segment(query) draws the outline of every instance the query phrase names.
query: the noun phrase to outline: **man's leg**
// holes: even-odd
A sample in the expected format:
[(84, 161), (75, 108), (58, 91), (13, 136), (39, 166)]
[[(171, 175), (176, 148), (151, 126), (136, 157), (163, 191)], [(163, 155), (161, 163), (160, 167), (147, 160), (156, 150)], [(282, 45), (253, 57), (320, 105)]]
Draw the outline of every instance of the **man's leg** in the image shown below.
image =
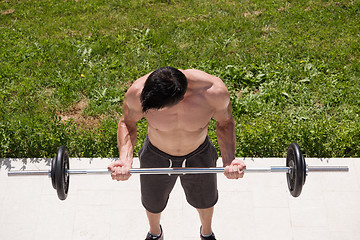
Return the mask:
[(146, 212), (148, 219), (150, 227), (150, 231), (149, 232), (154, 235), (160, 235), (161, 233), (160, 225), (160, 221), (161, 213), (156, 213), (158, 214), (152, 213), (146, 210)]
[(202, 226), (201, 234), (204, 235), (210, 235), (212, 232), (211, 223), (212, 225), (212, 220), (214, 209), (214, 207), (210, 207), (212, 208), (202, 209), (197, 209), (197, 210), (199, 214)]

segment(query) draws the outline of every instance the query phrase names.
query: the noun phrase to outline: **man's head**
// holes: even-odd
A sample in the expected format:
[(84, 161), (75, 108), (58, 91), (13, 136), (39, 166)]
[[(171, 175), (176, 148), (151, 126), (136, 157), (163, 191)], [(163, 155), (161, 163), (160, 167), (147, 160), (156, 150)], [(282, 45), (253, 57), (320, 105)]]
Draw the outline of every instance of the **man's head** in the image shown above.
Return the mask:
[(142, 110), (144, 113), (151, 109), (160, 109), (166, 107), (170, 107), (180, 102), (183, 98), (187, 88), (187, 80), (185, 76), (182, 72), (175, 68), (171, 67), (163, 67), (158, 69), (151, 73), (145, 82), (140, 98), (142, 106)]

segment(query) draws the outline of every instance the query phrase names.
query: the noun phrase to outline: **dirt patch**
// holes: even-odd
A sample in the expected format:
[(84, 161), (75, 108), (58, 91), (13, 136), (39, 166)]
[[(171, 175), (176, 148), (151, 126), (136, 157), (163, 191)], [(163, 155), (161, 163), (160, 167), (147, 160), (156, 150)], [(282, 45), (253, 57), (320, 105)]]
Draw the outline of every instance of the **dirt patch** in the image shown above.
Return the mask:
[(56, 111), (57, 116), (61, 118), (61, 122), (65, 122), (72, 121), (77, 124), (80, 128), (81, 127), (88, 129), (91, 129), (98, 128), (99, 124), (102, 119), (102, 117), (94, 117), (83, 114), (84, 111), (88, 105), (88, 101), (84, 99), (82, 99), (73, 106), (70, 110), (66, 112)]
[(262, 28), (262, 32), (264, 33), (277, 32), (277, 29), (274, 27), (269, 26), (265, 26)]
[(9, 9), (4, 11), (0, 14), (2, 15), (6, 15), (14, 13), (16, 11), (13, 9)]
[(245, 18), (252, 17), (252, 18), (256, 17), (261, 16), (264, 11), (262, 10), (258, 11), (254, 11), (252, 12), (246, 11), (248, 12), (243, 13), (243, 15)]

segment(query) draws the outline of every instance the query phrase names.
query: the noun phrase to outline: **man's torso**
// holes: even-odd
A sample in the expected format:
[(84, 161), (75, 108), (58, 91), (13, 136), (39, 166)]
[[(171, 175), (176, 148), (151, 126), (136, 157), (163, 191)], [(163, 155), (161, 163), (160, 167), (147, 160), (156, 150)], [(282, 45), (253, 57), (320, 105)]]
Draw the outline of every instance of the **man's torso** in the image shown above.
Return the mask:
[(215, 112), (215, 108), (212, 103), (214, 100), (214, 94), (209, 94), (214, 88), (219, 86), (218, 81), (222, 81), (214, 76), (195, 70), (182, 70), (188, 80), (188, 88), (183, 100), (174, 106), (158, 110), (149, 110), (145, 115), (148, 125), (148, 135), (151, 143), (165, 153), (176, 156), (183, 156), (197, 149), (204, 141), (207, 135), (209, 122)]

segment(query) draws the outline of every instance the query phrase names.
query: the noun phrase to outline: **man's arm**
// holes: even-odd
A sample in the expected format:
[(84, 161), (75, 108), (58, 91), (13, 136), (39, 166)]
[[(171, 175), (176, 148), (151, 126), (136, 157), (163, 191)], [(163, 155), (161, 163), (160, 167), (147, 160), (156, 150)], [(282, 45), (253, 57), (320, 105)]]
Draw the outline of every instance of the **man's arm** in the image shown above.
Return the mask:
[(133, 159), (133, 152), (136, 144), (137, 134), (137, 128), (136, 123), (144, 116), (141, 110), (140, 97), (140, 91), (136, 84), (128, 90), (125, 96), (125, 100), (123, 106), (123, 113), (121, 118), (118, 124), (117, 136), (117, 140), (119, 152), (119, 160), (116, 161), (110, 164), (108, 168), (112, 173), (112, 179), (120, 181), (129, 179), (130, 175), (130, 168), (132, 167)]
[(224, 167), (230, 165), (231, 163), (235, 158), (236, 137), (235, 132), (235, 123), (233, 118), (231, 114), (232, 112), (231, 106), (229, 103), (229, 105), (224, 113), (218, 113), (220, 112), (216, 113), (223, 116), (219, 118), (214, 117), (215, 121), (217, 119), (216, 131), (217, 135), (218, 143), (219, 144)]
[(119, 152), (119, 160), (121, 160), (130, 163), (131, 166), (132, 164), (133, 152), (136, 144), (137, 134), (137, 124), (136, 126), (137, 121), (143, 117), (139, 115), (141, 114), (131, 113), (134, 110), (130, 110), (125, 100), (123, 108), (123, 114), (118, 124), (117, 136), (117, 140)]
[(218, 142), (220, 149), (223, 162), (223, 166), (225, 167), (225, 176), (230, 179), (235, 179), (242, 178), (244, 174), (243, 169), (247, 168), (243, 161), (236, 159), (235, 158), (236, 139), (235, 128), (235, 123), (232, 114), (232, 108), (229, 93), (225, 86), (220, 79), (218, 80), (222, 82), (213, 87), (217, 87), (213, 90), (215, 95), (211, 98), (213, 103), (215, 107), (215, 111), (213, 117), (217, 122), (216, 130)]

